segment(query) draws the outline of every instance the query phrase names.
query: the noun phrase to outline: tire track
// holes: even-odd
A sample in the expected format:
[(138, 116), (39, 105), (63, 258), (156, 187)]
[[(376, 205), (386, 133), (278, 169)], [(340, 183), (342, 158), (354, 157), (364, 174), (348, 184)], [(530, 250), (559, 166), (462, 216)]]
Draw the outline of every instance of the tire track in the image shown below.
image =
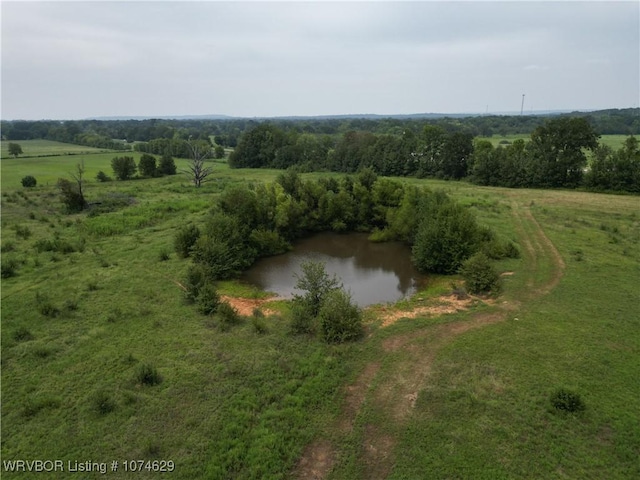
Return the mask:
[[(408, 421), (420, 391), (428, 381), (434, 363), (440, 350), (460, 335), (472, 330), (503, 321), (512, 315), (513, 305), (503, 304), (496, 311), (473, 314), (468, 320), (435, 325), (416, 332), (393, 336), (383, 341), (381, 355), (388, 358), (396, 352), (402, 351), (402, 356), (393, 360), (393, 375), (387, 375), (372, 387), (380, 369), (380, 361), (367, 365), (354, 384), (345, 388), (345, 406), (335, 425), (327, 429), (346, 435), (351, 433), (359, 411), (365, 399), (370, 398), (381, 420), (379, 424), (402, 426)], [(559, 284), (565, 269), (565, 263), (555, 246), (546, 235), (528, 207), (519, 205), (514, 199), (511, 203), (514, 223), (519, 240), (524, 249), (525, 264), (522, 273), (525, 277), (526, 290), (519, 292), (519, 298), (529, 301), (547, 294)], [(364, 429), (359, 461), (368, 479), (384, 479), (391, 473), (394, 461), (394, 451), (397, 439), (382, 430), (378, 425), (367, 424)], [(294, 472), (294, 478), (314, 478), (320, 480), (328, 476), (336, 462), (336, 452), (325, 439), (315, 441), (308, 445)], [(550, 267), (549, 277), (540, 280), (540, 269)]]

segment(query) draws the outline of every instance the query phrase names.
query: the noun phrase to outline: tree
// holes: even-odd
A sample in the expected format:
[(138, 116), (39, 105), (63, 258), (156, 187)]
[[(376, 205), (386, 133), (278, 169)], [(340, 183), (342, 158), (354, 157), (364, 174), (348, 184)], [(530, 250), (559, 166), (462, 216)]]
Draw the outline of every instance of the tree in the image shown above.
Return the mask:
[(135, 173), (137, 168), (133, 157), (125, 156), (121, 157), (116, 157), (112, 159), (111, 164), (114, 174), (118, 180), (126, 180), (132, 177)]
[(192, 182), (198, 188), (205, 182), (207, 177), (212, 173), (212, 168), (205, 166), (204, 161), (211, 153), (211, 146), (203, 142), (192, 142), (191, 139), (188, 143), (191, 159), (188, 168), (185, 172)]
[(496, 292), (500, 289), (500, 276), (494, 268), (486, 254), (482, 252), (479, 252), (464, 261), (460, 269), (460, 272), (464, 279), (468, 291), (473, 294)]
[(598, 135), (586, 118), (578, 117), (562, 117), (546, 121), (544, 125), (537, 127), (531, 135), (530, 151), (536, 164), (535, 186), (550, 187), (567, 187), (574, 188), (581, 183), (584, 169), (587, 159), (583, 149), (595, 149), (598, 145)]
[(31, 175), (26, 175), (28, 176), (23, 177), (21, 181), (22, 186), (26, 188), (36, 187), (37, 182), (36, 178)]
[(297, 280), (295, 288), (307, 292), (302, 296), (296, 295), (295, 300), (306, 305), (310, 313), (314, 318), (318, 315), (322, 303), (327, 294), (332, 291), (340, 288), (340, 284), (335, 276), (329, 277), (325, 270), (325, 265), (321, 262), (306, 261), (301, 263), (302, 275), (295, 274)]
[(174, 160), (170, 153), (167, 152), (161, 157), (158, 168), (158, 172), (163, 175), (175, 175), (177, 170)]
[(225, 152), (224, 147), (220, 146), (221, 145), (216, 145), (214, 149), (214, 158), (216, 159), (220, 159), (224, 158), (225, 154)]
[(16, 143), (9, 143), (8, 145), (8, 149), (9, 155), (14, 156), (12, 157), (17, 158), (20, 154), (24, 154), (20, 145)]
[(75, 184), (67, 179), (60, 178), (57, 183), (62, 195), (62, 200), (66, 207), (69, 213), (82, 211), (88, 206), (83, 194), (83, 176), (85, 171), (84, 162), (82, 162), (76, 165), (76, 173), (71, 175), (75, 182)]
[(153, 156), (145, 153), (140, 158), (138, 166), (138, 170), (142, 176), (147, 177), (154, 177), (158, 174), (156, 163), (156, 158)]

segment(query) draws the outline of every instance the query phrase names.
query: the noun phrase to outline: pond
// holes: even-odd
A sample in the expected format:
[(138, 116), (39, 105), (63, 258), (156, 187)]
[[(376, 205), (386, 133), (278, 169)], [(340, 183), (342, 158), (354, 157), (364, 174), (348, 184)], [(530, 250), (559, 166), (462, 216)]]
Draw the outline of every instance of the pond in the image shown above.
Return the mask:
[(299, 291), (293, 288), (296, 282), (294, 274), (301, 274), (301, 263), (308, 260), (324, 262), (328, 275), (335, 275), (351, 293), (355, 303), (362, 307), (378, 303), (394, 302), (414, 293), (424, 278), (411, 263), (411, 251), (409, 247), (398, 242), (373, 243), (367, 240), (368, 235), (356, 233), (346, 234), (322, 233), (296, 242), (292, 251), (281, 255), (261, 259), (242, 275), (242, 280), (283, 297), (288, 298)]

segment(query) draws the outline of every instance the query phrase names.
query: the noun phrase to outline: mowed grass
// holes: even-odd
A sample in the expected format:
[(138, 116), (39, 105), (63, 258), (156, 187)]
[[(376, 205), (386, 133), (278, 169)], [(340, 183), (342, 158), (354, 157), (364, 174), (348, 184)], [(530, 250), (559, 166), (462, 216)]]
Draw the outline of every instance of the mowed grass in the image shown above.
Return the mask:
[(33, 140), (26, 140), (4, 141), (0, 142), (0, 153), (2, 159), (10, 158), (8, 148), (9, 143), (15, 143), (21, 146), (23, 152), (19, 157), (35, 157), (59, 155), (67, 155), (90, 154), (105, 152), (110, 150), (60, 142), (42, 139), (35, 139)]
[[(495, 134), (489, 137), (478, 137), (479, 140), (485, 140), (490, 142), (495, 147), (501, 146), (506, 146), (513, 143), (516, 140), (522, 139), (527, 143), (530, 139), (530, 135), (526, 134), (517, 134), (503, 135)], [(621, 148), (628, 137), (628, 135), (601, 135), (599, 139), (600, 143), (608, 146), (614, 150)]]
[[(84, 188), (89, 201), (118, 198), (132, 200), (112, 213), (64, 215), (53, 182), (73, 169), (80, 156), (34, 159), (34, 163), (2, 160), (2, 261), (15, 264), (15, 276), (2, 279), (2, 460), (48, 459), (105, 461), (131, 459), (174, 460), (176, 467), (170, 478), (289, 478), (306, 446), (319, 438), (330, 438), (334, 449), (331, 478), (635, 478), (639, 476), (640, 422), (638, 279), (640, 259), (640, 216), (638, 197), (589, 194), (582, 192), (483, 188), (460, 182), (405, 180), (432, 188), (441, 188), (473, 210), (480, 221), (525, 250), (513, 209), (529, 210), (561, 254), (566, 266), (559, 284), (547, 294), (531, 294), (529, 282), (544, 283), (556, 273), (550, 257), (500, 261), (499, 270), (511, 272), (497, 305), (437, 318), (405, 319), (383, 330), (369, 312), (368, 336), (356, 344), (330, 347), (313, 338), (289, 336), (284, 303), (281, 314), (265, 319), (267, 333), (258, 333), (248, 318), (226, 333), (184, 301), (180, 285), (189, 263), (173, 253), (174, 232), (187, 222), (201, 223), (221, 190), (230, 183), (273, 181), (279, 170), (231, 170), (221, 162), (210, 162), (216, 173), (200, 190), (192, 187), (184, 175), (98, 184), (93, 177), (100, 169), (111, 175), (110, 160), (115, 154), (84, 156), (88, 182)], [(380, 399), (380, 387), (429, 362), (429, 369), (417, 384), (415, 405), (406, 417), (397, 421)], [(429, 327), (467, 321), (474, 314), (498, 308), (504, 300), (510, 303), (506, 320), (467, 332), (440, 346), (433, 358)], [(350, 433), (335, 427), (344, 414), (346, 390), (372, 362), (380, 364), (379, 372), (371, 381)], [(550, 406), (549, 395), (560, 386), (580, 393), (587, 407), (580, 415), (558, 413)], [(370, 431), (391, 439), (377, 458), (393, 460), (386, 469), (371, 460)], [(136, 376), (144, 363), (155, 368), (163, 381), (156, 385), (141, 385)], [(256, 292), (235, 282), (223, 282), (220, 293), (257, 297)], [(382, 345), (395, 337), (413, 338), (409, 349), (389, 352)], [(439, 278), (416, 296), (440, 294), (449, 282)], [(18, 180), (31, 173), (40, 181), (35, 189), (23, 189)], [(145, 471), (121, 478), (157, 478), (159, 474)], [(47, 251), (45, 241), (53, 242), (59, 251)], [(27, 478), (4, 471), (3, 478)], [(51, 181), (40, 184), (48, 167)], [(41, 472), (37, 478), (59, 478)], [(179, 171), (187, 161), (177, 160)]]

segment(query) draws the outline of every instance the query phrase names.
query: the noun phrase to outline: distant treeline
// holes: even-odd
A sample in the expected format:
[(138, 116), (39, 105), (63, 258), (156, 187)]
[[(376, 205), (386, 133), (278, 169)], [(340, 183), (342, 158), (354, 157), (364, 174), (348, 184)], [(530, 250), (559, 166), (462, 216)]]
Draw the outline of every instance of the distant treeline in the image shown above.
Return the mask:
[(57, 121), (1, 121), (2, 137), (9, 140), (45, 139), (104, 148), (130, 148), (122, 143), (147, 142), (156, 139), (202, 139), (214, 137), (217, 145), (228, 147), (235, 147), (241, 134), (263, 123), (268, 123), (285, 130), (294, 130), (300, 134), (329, 135), (342, 135), (350, 131), (395, 135), (412, 132), (418, 136), (426, 125), (438, 126), (450, 133), (457, 132), (478, 136), (529, 134), (551, 117), (569, 117), (582, 116), (601, 134), (612, 134), (635, 135), (640, 134), (640, 108), (603, 110), (589, 113), (553, 115), (526, 115), (518, 116), (496, 115), (432, 118), (363, 118), (359, 117), (256, 119), (240, 118), (208, 120), (199, 119), (99, 120)]
[[(518, 140), (506, 146), (495, 147), (486, 140), (475, 141), (470, 133), (462, 131), (448, 131), (441, 126), (425, 125), (419, 135), (410, 130), (397, 135), (353, 131), (345, 133), (334, 144), (328, 136), (301, 134), (294, 130), (286, 131), (273, 124), (261, 124), (244, 134), (229, 158), (231, 168), (287, 168), (295, 166), (304, 171), (325, 170), (352, 173), (369, 167), (379, 175), (429, 177), (448, 179), (467, 179), (478, 184), (511, 187), (554, 188), (574, 188), (585, 187), (597, 190), (640, 192), (640, 150), (635, 137), (629, 137), (622, 148), (615, 152), (597, 142), (599, 135), (586, 117), (558, 117), (546, 120), (531, 133), (530, 141)], [(586, 153), (593, 151), (593, 159), (588, 169)]]

